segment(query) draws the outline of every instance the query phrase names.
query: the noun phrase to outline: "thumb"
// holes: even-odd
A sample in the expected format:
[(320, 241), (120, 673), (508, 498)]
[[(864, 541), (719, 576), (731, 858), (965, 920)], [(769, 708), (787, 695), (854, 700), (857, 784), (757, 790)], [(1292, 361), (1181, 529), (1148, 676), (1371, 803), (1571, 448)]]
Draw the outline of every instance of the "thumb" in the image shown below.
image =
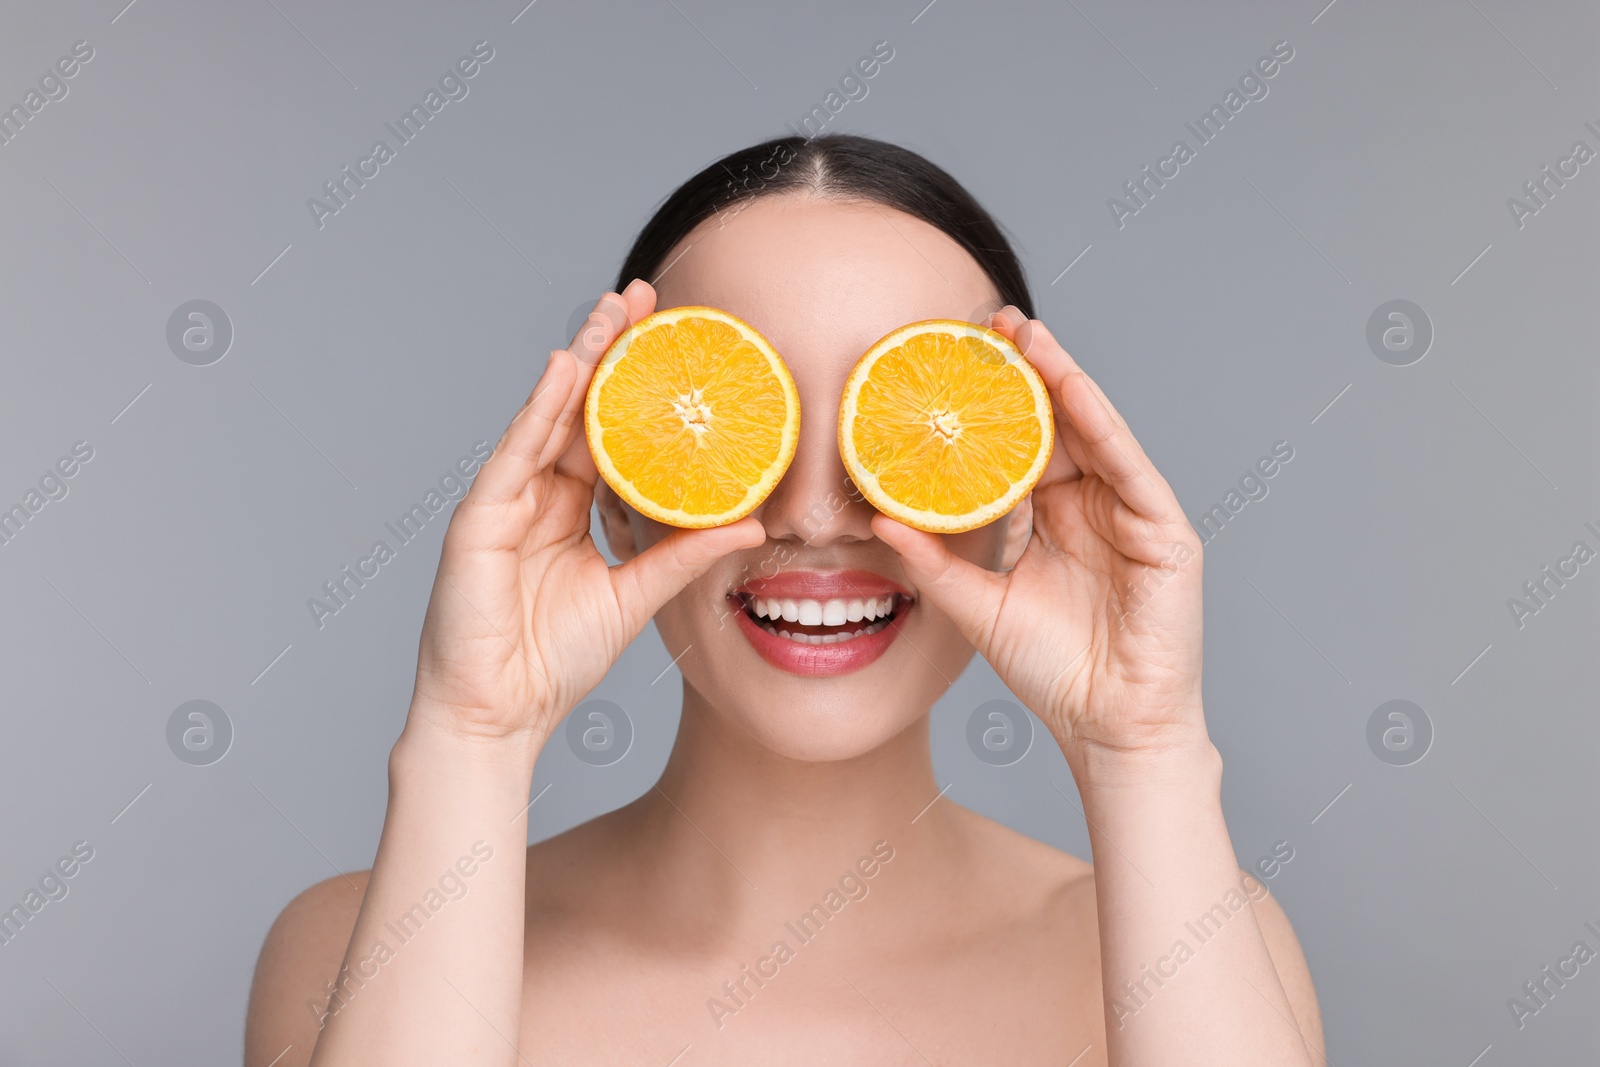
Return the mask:
[(880, 513), (871, 519), (873, 532), (896, 552), (919, 594), (953, 620), (966, 638), (981, 653), (985, 653), (989, 644), (994, 621), (1004, 594), (1006, 578), (955, 555), (937, 535), (914, 529)]
[(623, 616), (631, 632), (637, 633), (658, 609), (716, 562), (732, 552), (762, 545), (766, 539), (765, 529), (757, 519), (748, 516), (728, 525), (703, 529), (679, 529), (631, 560), (612, 569), (611, 578)]

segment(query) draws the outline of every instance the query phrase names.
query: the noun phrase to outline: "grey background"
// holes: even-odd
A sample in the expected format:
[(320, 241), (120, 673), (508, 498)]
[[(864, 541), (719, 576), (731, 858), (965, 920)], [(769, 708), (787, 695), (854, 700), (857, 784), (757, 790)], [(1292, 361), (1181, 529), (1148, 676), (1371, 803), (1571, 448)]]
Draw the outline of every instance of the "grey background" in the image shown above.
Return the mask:
[[(4, 721), (0, 903), (9, 906), (80, 838), (96, 855), (0, 955), (0, 1063), (235, 1062), (253, 959), (277, 910), (310, 882), (370, 864), (385, 804), (385, 757), (405, 714), (421, 617), (445, 521), (442, 515), (319, 631), (305, 605), (481, 438), (493, 442), (579, 307), (604, 290), (635, 231), (673, 186), (722, 153), (788, 131), (880, 39), (895, 55), (829, 126), (905, 143), (954, 172), (1017, 238), (1043, 316), (1118, 405), (1195, 520), (1281, 439), (1296, 455), (1207, 548), (1207, 712), (1227, 765), (1224, 802), (1242, 865), (1287, 840), (1296, 856), (1269, 884), (1296, 923), (1319, 988), (1334, 1063), (1568, 1063), (1595, 1044), (1600, 972), (1589, 966), (1519, 1033), (1505, 1001), (1599, 922), (1594, 706), (1600, 565), (1590, 564), (1519, 630), (1505, 602), (1600, 521), (1594, 442), (1597, 161), (1519, 230), (1505, 201), (1599, 122), (1592, 5), (1479, 0), (1136, 6), (912, 0), (890, 4), (353, 4), (8, 3), (0, 43), (0, 101), (9, 106), (81, 38), (96, 55), (0, 154), (4, 390), (0, 392), (0, 503), (9, 508), (79, 439), (96, 455), (0, 554)], [(554, 743), (540, 761), (529, 833), (541, 839), (641, 794), (659, 771), (676, 725), (677, 679), (654, 632), (643, 634), (594, 694), (628, 709), (637, 734), (624, 760), (595, 768)], [(971, 710), (1008, 693), (980, 662), (934, 708), (935, 764), (950, 797), (1081, 856), (1088, 848), (1069, 775), (1047, 735), (1011, 767), (980, 762), (964, 741)], [(480, 39), (496, 55), (441, 114), (320, 231), (305, 204)], [(1119, 231), (1105, 203), (1283, 38), (1296, 54), (1216, 140)], [(1431, 352), (1408, 368), (1381, 363), (1364, 341), (1370, 312), (1397, 297), (1420, 304), (1436, 330)], [(1417, 702), (1434, 724), (1433, 750), (1414, 766), (1387, 766), (1366, 745), (1368, 715), (1397, 697)], [(167, 316), (193, 298), (220, 304), (235, 328), (226, 358), (195, 368), (167, 349)], [(167, 717), (194, 698), (225, 708), (236, 736), (221, 762), (192, 767), (167, 749)]]

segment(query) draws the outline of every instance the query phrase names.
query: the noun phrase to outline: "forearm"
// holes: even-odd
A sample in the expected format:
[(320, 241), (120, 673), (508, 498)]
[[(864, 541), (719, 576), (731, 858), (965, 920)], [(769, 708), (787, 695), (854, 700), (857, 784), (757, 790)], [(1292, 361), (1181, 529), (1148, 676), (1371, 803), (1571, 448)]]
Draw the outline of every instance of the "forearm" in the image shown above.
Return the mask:
[(526, 821), (519, 813), (528, 802), (536, 744), (466, 740), (417, 723), (415, 715), (390, 754), (390, 800), (372, 873), (311, 1063), (313, 1067), (391, 1066), (449, 1063), (485, 1067), (515, 1064), (522, 988)]
[(1266, 896), (1265, 884), (1239, 872), (1220, 805), (1221, 758), (1203, 733), (1154, 755), (1067, 750), (1089, 825), (1094, 859), (1109, 1056), (1111, 1067), (1216, 1063), (1237, 1067), (1301, 1065), (1313, 1063), (1250, 903)]

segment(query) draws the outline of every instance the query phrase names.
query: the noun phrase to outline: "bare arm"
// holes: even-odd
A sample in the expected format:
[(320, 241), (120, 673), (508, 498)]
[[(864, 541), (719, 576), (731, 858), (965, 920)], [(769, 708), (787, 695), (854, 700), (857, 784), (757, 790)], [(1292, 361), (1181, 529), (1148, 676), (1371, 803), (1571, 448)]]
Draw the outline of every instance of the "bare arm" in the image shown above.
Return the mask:
[(439, 1063), (507, 1065), (515, 1063), (522, 981), (526, 819), (519, 814), (527, 802), (536, 748), (527, 742), (490, 744), (439, 733), (432, 735), (408, 727), (391, 752), (389, 805), (373, 871), (333, 989), (312, 1065)]
[[(1116, 1066), (1217, 1063), (1235, 1067), (1303, 1067), (1320, 1061), (1320, 1025), (1298, 945), (1259, 881), (1241, 878), (1221, 812), (1221, 759), (1207, 736), (1201, 702), (1201, 544), (1169, 487), (1101, 391), (1040, 323), (1008, 305), (990, 325), (1013, 340), (1049, 384), (1059, 445), (1031, 496), (1031, 527), (1025, 547), (1001, 574), (956, 557), (940, 540), (877, 515), (873, 530), (898, 552), (921, 593), (952, 617), (1016, 695), (1045, 722), (1065, 754), (1084, 801), (1094, 851), (1109, 1063)], [(1011, 522), (1029, 521), (1020, 508)]]
[(1111, 1064), (1321, 1064), (1321, 1028), (1308, 973), (1289, 924), (1262, 881), (1237, 868), (1220, 806), (1221, 759), (1203, 739), (1191, 749), (1174, 750), (1159, 758), (1101, 754), (1071, 760), (1083, 800), (1094, 854), (1108, 1046)]
[(513, 744), (497, 746), (408, 730), (391, 751), (389, 805), (373, 871), (332, 878), (302, 893), (280, 916), (263, 948), (254, 986), (246, 1041), (246, 1067), (288, 1067), (310, 1063), (512, 1063), (514, 1047), (497, 1041), (496, 1029), (514, 1042), (521, 985), (526, 819), (517, 813), (526, 805), (534, 757)]
[[(324, 882), (286, 908), (263, 949), (247, 1024), (247, 1067), (405, 1067), (448, 1063), (460, 1067), (507, 1067), (526, 1060), (518, 1051), (524, 956), (526, 810), (536, 756), (561, 719), (601, 678), (660, 605), (727, 552), (760, 544), (766, 535), (755, 518), (707, 530), (681, 530), (620, 566), (609, 567), (588, 536), (596, 471), (578, 419), (595, 363), (619, 333), (654, 309), (655, 292), (637, 280), (622, 295), (606, 294), (567, 350), (558, 350), (450, 520), (420, 642), (416, 687), (405, 727), (391, 754), (389, 804), (372, 873), (360, 888)], [(326, 1014), (318, 1019), (301, 997), (330, 983)]]

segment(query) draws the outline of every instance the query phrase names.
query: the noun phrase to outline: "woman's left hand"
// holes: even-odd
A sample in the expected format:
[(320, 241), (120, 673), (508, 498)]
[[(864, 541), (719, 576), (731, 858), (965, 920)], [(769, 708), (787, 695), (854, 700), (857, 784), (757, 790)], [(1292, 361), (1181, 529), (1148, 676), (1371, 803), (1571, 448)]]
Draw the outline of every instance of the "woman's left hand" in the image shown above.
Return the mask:
[[(1118, 753), (1157, 752), (1205, 739), (1201, 694), (1202, 638), (1201, 543), (1175, 497), (1109, 401), (1039, 321), (1009, 305), (985, 324), (1013, 340), (1045, 380), (1055, 410), (1057, 438), (1054, 453), (1032, 496), (1032, 530), (1025, 548), (1010, 572), (993, 572), (955, 554), (941, 537), (912, 529), (878, 513), (872, 519), (875, 534), (897, 551), (920, 596), (951, 617), (1012, 691), (1050, 728), (1070, 759), (1096, 748)], [(1028, 521), (1024, 506), (1009, 521)]]

